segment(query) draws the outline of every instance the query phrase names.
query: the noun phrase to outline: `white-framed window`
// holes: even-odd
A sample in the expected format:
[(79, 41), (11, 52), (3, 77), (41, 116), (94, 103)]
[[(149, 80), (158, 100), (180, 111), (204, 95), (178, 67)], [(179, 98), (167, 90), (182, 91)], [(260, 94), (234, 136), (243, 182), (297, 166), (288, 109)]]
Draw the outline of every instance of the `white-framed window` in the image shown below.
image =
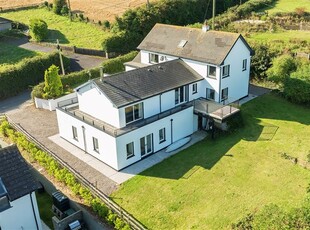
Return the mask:
[(194, 83), (192, 86), (192, 94), (196, 94), (197, 92), (197, 83)]
[(141, 156), (143, 156), (149, 154), (153, 152), (153, 144), (152, 139), (153, 141), (153, 136), (154, 135), (150, 134), (144, 137), (140, 138), (140, 146)]
[(98, 139), (94, 137), (92, 138), (93, 140), (93, 150), (99, 153), (99, 146)]
[(247, 59), (243, 59), (242, 66), (242, 71), (245, 71), (247, 67)]
[(216, 78), (216, 67), (214, 66), (208, 66), (208, 72), (207, 77), (212, 78)]
[(131, 142), (126, 145), (127, 159), (128, 159), (134, 156), (134, 142)]
[(188, 90), (188, 86), (182, 86), (176, 89), (175, 90), (175, 105), (180, 104), (187, 101)]
[(215, 100), (215, 90), (213, 89), (207, 88), (206, 91), (206, 98), (210, 100)]
[(230, 73), (230, 65), (226, 65), (222, 67), (222, 78), (228, 77)]
[(228, 87), (227, 87), (223, 89), (222, 88), (221, 95), (221, 100), (223, 101), (228, 99)]
[(159, 143), (161, 143), (166, 141), (166, 133), (165, 128), (163, 128), (159, 130)]
[(150, 53), (149, 56), (149, 63), (155, 64), (159, 63), (159, 55), (158, 54)]
[(73, 138), (74, 140), (78, 140), (78, 136), (77, 129), (75, 126), (72, 126), (72, 130)]
[(143, 118), (143, 104), (141, 101), (141, 103), (126, 107), (125, 110), (126, 125), (127, 124)]

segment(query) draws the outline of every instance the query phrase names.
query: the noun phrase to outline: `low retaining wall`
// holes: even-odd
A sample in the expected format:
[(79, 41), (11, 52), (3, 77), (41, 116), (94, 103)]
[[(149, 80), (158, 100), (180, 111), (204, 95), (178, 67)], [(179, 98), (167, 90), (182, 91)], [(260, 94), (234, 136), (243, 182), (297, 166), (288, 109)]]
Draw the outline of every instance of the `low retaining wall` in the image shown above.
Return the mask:
[(77, 96), (75, 91), (74, 93), (69, 94), (59, 98), (55, 99), (43, 99), (35, 97), (34, 100), (35, 100), (35, 104), (36, 108), (39, 108), (48, 110), (53, 111), (58, 107), (58, 103), (60, 103), (64, 101), (75, 100), (76, 100)]

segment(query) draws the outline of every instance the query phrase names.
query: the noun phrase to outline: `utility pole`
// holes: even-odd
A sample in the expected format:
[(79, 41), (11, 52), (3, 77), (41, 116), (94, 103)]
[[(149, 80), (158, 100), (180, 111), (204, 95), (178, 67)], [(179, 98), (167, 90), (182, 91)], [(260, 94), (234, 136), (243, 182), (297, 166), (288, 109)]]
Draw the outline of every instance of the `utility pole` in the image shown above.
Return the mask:
[(147, 0), (147, 8), (149, 9), (150, 8), (150, 4), (149, 0)]
[(69, 14), (70, 21), (72, 21), (72, 17), (71, 8), (70, 0), (68, 0), (68, 4)]
[(59, 41), (57, 38), (57, 47), (59, 55), (60, 61), (62, 72), (63, 75), (65, 75), (65, 72), (63, 62), (61, 51), (60, 44), (59, 46)]
[(215, 7), (216, 9), (215, 4), (215, 0), (213, 0), (213, 4), (212, 17), (212, 30), (214, 30), (214, 26), (215, 22), (214, 19), (215, 21), (215, 9), (216, 11)]

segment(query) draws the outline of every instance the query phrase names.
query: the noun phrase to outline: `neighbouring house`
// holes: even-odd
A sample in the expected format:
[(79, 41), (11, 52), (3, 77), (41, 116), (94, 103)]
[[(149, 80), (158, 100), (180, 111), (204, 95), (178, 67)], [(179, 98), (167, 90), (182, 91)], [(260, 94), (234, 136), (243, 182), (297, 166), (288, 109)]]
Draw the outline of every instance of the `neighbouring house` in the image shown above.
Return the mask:
[(11, 20), (0, 17), (0, 31), (10, 30), (12, 27), (12, 22)]
[(189, 136), (199, 129), (208, 129), (210, 124), (215, 121), (220, 125), (227, 118), (240, 110), (228, 104), (248, 96), (249, 84), (250, 62), (253, 52), (245, 40), (240, 34), (215, 31), (209, 31), (205, 25), (202, 29), (198, 29), (160, 24), (156, 24), (138, 47), (140, 52), (134, 60), (125, 64), (126, 72), (91, 80), (77, 88), (78, 102), (56, 108), (60, 136), (115, 169), (120, 170), (142, 159), (147, 156), (165, 148), (177, 141)]
[(15, 145), (0, 149), (0, 230), (25, 229), (41, 230), (42, 226), (37, 203), (35, 193), (37, 189), (41, 188), (41, 186), (33, 177), (30, 172), (30, 168), (21, 155), (17, 147)]

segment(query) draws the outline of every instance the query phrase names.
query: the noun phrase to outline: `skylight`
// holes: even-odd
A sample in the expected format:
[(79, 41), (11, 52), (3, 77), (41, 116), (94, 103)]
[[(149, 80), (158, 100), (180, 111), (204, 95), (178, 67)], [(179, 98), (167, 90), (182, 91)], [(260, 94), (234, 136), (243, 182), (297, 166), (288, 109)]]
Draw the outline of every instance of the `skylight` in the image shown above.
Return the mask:
[(178, 43), (178, 48), (182, 48), (186, 45), (187, 41), (188, 40), (181, 40), (179, 44)]

